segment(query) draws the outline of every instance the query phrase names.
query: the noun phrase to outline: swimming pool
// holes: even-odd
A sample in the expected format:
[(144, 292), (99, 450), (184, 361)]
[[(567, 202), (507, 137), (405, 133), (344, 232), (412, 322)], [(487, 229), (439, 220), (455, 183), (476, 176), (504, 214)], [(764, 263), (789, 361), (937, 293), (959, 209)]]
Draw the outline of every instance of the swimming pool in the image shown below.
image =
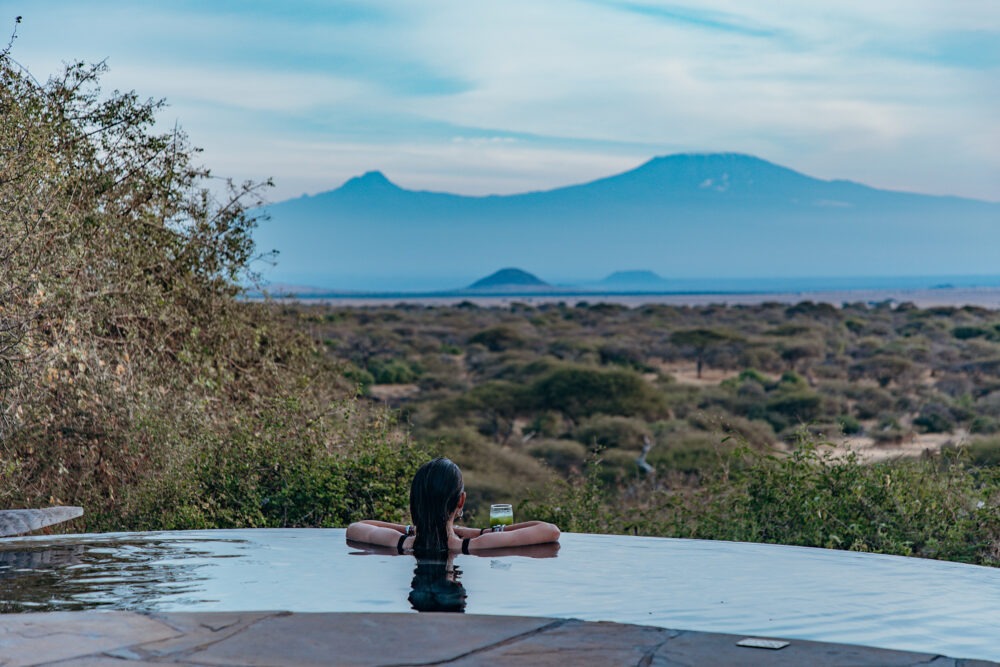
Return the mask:
[[(466, 613), (560, 617), (633, 623), (683, 629), (847, 643), (1000, 661), (1000, 569), (918, 559), (784, 546), (658, 538), (564, 534), (558, 547), (537, 547), (517, 552), (455, 557)], [(7, 612), (103, 608), (160, 611), (233, 611), (256, 610), (391, 612), (412, 611), (410, 595), (416, 582), (414, 557), (346, 545), (342, 529), (290, 529), (132, 533), (0, 539), (0, 610)]]

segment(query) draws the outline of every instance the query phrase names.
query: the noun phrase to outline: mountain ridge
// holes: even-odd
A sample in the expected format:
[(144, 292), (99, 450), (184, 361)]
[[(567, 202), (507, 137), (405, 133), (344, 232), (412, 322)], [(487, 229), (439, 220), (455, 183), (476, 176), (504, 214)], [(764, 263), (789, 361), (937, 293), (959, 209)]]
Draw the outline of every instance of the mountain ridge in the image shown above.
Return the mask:
[(998, 259), (990, 249), (1000, 246), (1000, 204), (962, 198), (882, 190), (848, 180), (822, 180), (750, 155), (735, 153), (693, 153), (655, 157), (630, 170), (580, 184), (511, 195), (472, 196), (400, 188), (381, 172), (371, 170), (333, 190), (272, 204), (254, 236), (261, 250), (279, 249), (278, 266), (264, 275), (277, 282), (363, 289), (375, 284), (434, 288), (466, 284), (490, 266), (538, 266), (559, 283), (573, 276), (607, 274), (624, 266), (645, 266), (673, 277), (725, 276), (909, 275), (993, 273)]

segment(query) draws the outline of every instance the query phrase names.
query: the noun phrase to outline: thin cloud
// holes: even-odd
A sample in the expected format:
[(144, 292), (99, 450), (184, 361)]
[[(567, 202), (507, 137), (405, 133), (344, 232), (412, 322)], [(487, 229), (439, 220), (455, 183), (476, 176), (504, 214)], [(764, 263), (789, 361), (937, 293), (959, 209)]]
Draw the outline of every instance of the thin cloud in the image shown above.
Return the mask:
[(718, 31), (753, 37), (773, 37), (781, 35), (781, 31), (757, 25), (741, 16), (724, 12), (700, 9), (689, 6), (653, 4), (644, 4), (633, 2), (620, 2), (608, 0), (587, 0), (587, 1), (607, 8), (694, 28)]
[[(169, 100), (164, 122), (183, 125), (217, 172), (240, 178), (276, 177), (276, 198), (327, 189), (370, 169), (391, 170), (402, 185), (473, 194), (539, 189), (607, 175), (668, 152), (734, 151), (754, 154), (822, 178), (849, 178), (881, 187), (1000, 200), (999, 88), (1000, 12), (993, 3), (970, 0), (823, 0), (794, 4), (741, 0), (659, 3), (648, 0), (507, 0), (501, 3), (424, 0), (420, 3), (233, 0), (206, 3), (189, 0), (140, 6), (126, 0), (50, 1), (26, 7), (14, 55), (43, 80), (66, 59), (108, 60), (111, 70), (104, 85)], [(309, 146), (322, 146), (331, 157), (318, 156)]]

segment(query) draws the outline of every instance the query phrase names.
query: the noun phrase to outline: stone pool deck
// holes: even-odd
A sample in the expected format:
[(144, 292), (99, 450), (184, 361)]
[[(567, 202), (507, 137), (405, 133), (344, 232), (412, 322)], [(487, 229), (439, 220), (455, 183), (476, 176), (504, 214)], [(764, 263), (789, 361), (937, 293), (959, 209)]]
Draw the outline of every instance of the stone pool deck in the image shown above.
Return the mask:
[(229, 666), (243, 665), (285, 667), (340, 665), (377, 666), (456, 665), (662, 666), (712, 665), (901, 666), (921, 665), (979, 667), (998, 663), (871, 648), (795, 640), (780, 650), (739, 647), (741, 636), (665, 629), (653, 627), (559, 619), (473, 615), (251, 612), (148, 613), (87, 611), (5, 615), (0, 618), (0, 666), (30, 666), (139, 667), (144, 665)]

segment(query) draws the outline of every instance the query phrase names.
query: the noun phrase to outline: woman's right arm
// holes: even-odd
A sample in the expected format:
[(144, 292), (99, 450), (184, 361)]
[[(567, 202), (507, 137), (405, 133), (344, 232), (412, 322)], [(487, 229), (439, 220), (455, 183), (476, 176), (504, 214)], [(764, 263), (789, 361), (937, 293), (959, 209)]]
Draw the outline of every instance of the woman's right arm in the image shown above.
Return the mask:
[(369, 544), (391, 547), (397, 546), (399, 539), (404, 534), (407, 527), (380, 521), (366, 520), (350, 524), (346, 531), (346, 539)]

